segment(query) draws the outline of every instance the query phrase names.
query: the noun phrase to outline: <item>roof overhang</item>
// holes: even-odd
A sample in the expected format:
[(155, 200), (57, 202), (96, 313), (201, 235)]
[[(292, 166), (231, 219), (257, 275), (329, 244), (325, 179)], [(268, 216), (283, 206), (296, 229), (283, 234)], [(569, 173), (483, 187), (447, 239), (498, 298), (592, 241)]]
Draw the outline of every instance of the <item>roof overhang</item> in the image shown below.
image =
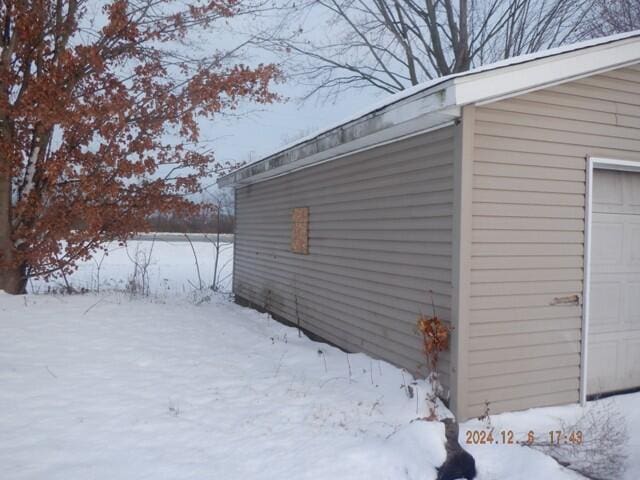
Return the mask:
[(242, 185), (256, 182), (356, 152), (451, 123), (460, 117), (460, 109), (454, 105), (454, 100), (450, 87), (444, 87), (435, 92), (424, 92), (423, 94), (389, 106), (319, 134), (312, 138), (260, 160), (218, 179), (218, 186)]
[(592, 42), (511, 59), (471, 71), (442, 78), (390, 97), (385, 104), (354, 119), (301, 140), (296, 143), (260, 160), (219, 178), (217, 182), (220, 187), (247, 185), (370, 148), (451, 124), (461, 116), (461, 107), (471, 104), (485, 104), (633, 64), (640, 62), (640, 32), (632, 32), (622, 36), (607, 38)]
[(528, 92), (579, 79), (637, 63), (640, 61), (640, 31), (631, 37), (607, 42), (550, 55), (530, 59), (522, 56), (522, 61), (504, 66), (496, 64), (491, 68), (459, 76), (454, 79), (456, 105), (464, 105), (478, 103), (484, 104), (523, 94)]

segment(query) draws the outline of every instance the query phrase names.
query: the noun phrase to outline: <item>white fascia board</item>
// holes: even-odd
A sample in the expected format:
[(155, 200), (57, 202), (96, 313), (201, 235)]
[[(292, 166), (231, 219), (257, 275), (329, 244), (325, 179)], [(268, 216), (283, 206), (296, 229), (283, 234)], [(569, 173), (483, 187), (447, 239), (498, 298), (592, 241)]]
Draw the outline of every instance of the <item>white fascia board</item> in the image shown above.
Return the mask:
[(253, 183), (339, 157), (409, 136), (424, 131), (447, 125), (460, 117), (460, 109), (456, 106), (451, 82), (445, 82), (430, 90), (387, 106), (377, 111), (320, 134), (313, 138), (247, 166), (218, 179), (217, 183), (219, 187), (239, 186)]
[(460, 106), (477, 103), (486, 103), (507, 98), (534, 90), (626, 66), (640, 61), (640, 40), (636, 37), (627, 40), (560, 54), (527, 62), (465, 76), (454, 78), (456, 104)]

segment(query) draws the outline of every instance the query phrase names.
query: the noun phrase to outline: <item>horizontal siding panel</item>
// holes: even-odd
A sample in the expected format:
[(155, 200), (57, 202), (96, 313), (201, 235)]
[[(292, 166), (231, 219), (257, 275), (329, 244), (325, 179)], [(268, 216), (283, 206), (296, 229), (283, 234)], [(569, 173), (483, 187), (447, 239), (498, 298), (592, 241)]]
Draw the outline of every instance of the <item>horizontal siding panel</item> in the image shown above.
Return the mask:
[(353, 239), (365, 241), (372, 240), (385, 240), (393, 242), (411, 241), (442, 242), (450, 241), (452, 235), (451, 230), (444, 229), (442, 230), (436, 230), (392, 231), (366, 230), (356, 231), (351, 232), (347, 230), (324, 230), (317, 233), (311, 225), (311, 231), (310, 236), (311, 240), (318, 238), (321, 239), (335, 239), (339, 238), (348, 240)]
[[(306, 327), (309, 322), (309, 317), (318, 316), (338, 323), (341, 328), (355, 332), (362, 329), (376, 336), (396, 343), (404, 347), (421, 351), (421, 342), (415, 331), (413, 322), (405, 322), (398, 320), (396, 316), (390, 317), (383, 312), (372, 308), (365, 309), (361, 306), (343, 302), (339, 296), (319, 296), (307, 288), (297, 287), (287, 299), (266, 297), (264, 294), (258, 295), (262, 305), (279, 309), (298, 324), (298, 316), (302, 327)], [(253, 286), (255, 292), (264, 291), (264, 279), (254, 277), (243, 279), (244, 283)], [(295, 303), (296, 297), (298, 301), (297, 310)]]
[(617, 120), (619, 125), (620, 125), (628, 127), (632, 127), (636, 129), (640, 129), (640, 117), (638, 116), (634, 116), (618, 115)]
[(501, 361), (470, 366), (469, 374), (471, 378), (482, 378), (496, 375), (545, 370), (572, 366), (579, 367), (580, 363), (580, 355), (574, 353), (572, 354), (565, 354), (517, 360), (513, 360), (506, 362)]
[[(408, 242), (400, 242), (374, 241), (370, 240), (365, 243), (359, 240), (329, 239), (324, 239), (314, 238), (313, 243), (316, 248), (346, 251), (357, 250), (364, 252), (371, 252), (377, 255), (388, 253), (401, 253), (425, 255), (445, 255), (450, 256), (452, 251), (452, 247), (450, 242), (422, 242), (418, 241)], [(282, 239), (275, 241), (256, 236), (257, 237), (247, 238), (236, 237), (235, 241), (235, 245), (240, 245), (255, 252), (259, 252), (261, 247), (282, 252), (289, 252), (289, 245), (284, 243)], [(317, 252), (322, 254), (322, 249)]]
[(507, 363), (513, 360), (519, 360), (569, 354), (577, 354), (580, 350), (580, 346), (579, 342), (570, 343), (562, 342), (531, 346), (520, 346), (511, 348), (493, 349), (489, 349), (474, 351), (469, 354), (470, 365), (479, 365), (483, 363), (500, 362)]
[(640, 84), (637, 80), (637, 76), (632, 74), (626, 78), (613, 78), (601, 75), (581, 79), (576, 83), (579, 85), (587, 85), (593, 87), (599, 87), (608, 90), (613, 90), (619, 92), (623, 92), (625, 98), (630, 97), (629, 93), (634, 94), (630, 96), (640, 97)]
[(258, 199), (269, 197), (272, 201), (277, 201), (287, 194), (303, 195), (312, 192), (316, 193), (321, 189), (320, 185), (324, 184), (328, 188), (342, 189), (349, 185), (356, 187), (360, 184), (376, 183), (385, 178), (396, 179), (403, 179), (410, 173), (414, 171), (421, 173), (432, 171), (434, 178), (441, 177), (451, 166), (448, 160), (451, 155), (452, 144), (448, 143), (435, 149), (426, 148), (414, 150), (410, 155), (404, 154), (395, 156), (394, 161), (389, 162), (389, 154), (355, 163), (350, 163), (339, 165), (333, 164), (331, 169), (319, 169), (312, 167), (316, 170), (312, 177), (295, 173), (269, 180), (269, 185), (263, 182), (245, 187), (238, 191), (239, 195), (256, 195)]
[(504, 335), (528, 333), (541, 332), (550, 332), (554, 331), (580, 329), (582, 321), (577, 317), (570, 317), (568, 318), (556, 318), (546, 319), (526, 320), (507, 322), (490, 322), (470, 325), (469, 332), (470, 337), (481, 337), (497, 335)]
[(524, 166), (545, 167), (555, 169), (571, 169), (584, 171), (586, 163), (585, 156), (561, 156), (557, 154), (543, 154), (521, 151), (512, 151), (501, 148), (495, 149), (475, 148), (474, 168), (476, 168), (475, 162), (487, 162), (499, 164), (507, 166), (511, 165), (516, 166)]
[[(433, 217), (451, 216), (453, 212), (451, 202), (445, 202), (434, 204), (416, 202), (410, 203), (405, 201), (399, 206), (390, 206), (386, 204), (380, 207), (363, 204), (361, 208), (355, 208), (350, 203), (348, 208), (333, 206), (315, 206), (313, 210), (314, 220), (319, 221), (382, 219), (395, 219), (402, 218), (406, 219), (423, 217), (427, 215)], [(291, 212), (286, 209), (276, 210), (272, 208), (259, 213), (243, 212), (242, 224), (248, 224), (253, 222), (276, 221), (284, 222), (291, 219)]]
[(579, 231), (563, 231), (519, 230), (498, 230), (474, 228), (472, 236), (474, 242), (480, 243), (484, 242), (491, 243), (530, 243), (534, 238), (539, 244), (550, 243), (583, 243), (584, 237), (583, 232)]
[(636, 106), (640, 106), (640, 96), (631, 94), (617, 90), (611, 89), (607, 89), (586, 84), (581, 81), (576, 81), (569, 84), (558, 85), (552, 88), (556, 92), (563, 93), (612, 102), (619, 104), (627, 104)]
[[(482, 296), (472, 297), (470, 301), (471, 308), (476, 311), (490, 309), (505, 309), (529, 307), (540, 307), (553, 306), (558, 303), (553, 301), (558, 297), (552, 294), (513, 294), (506, 297), (502, 295), (494, 296)], [(566, 308), (568, 305), (562, 305)]]
[(619, 79), (633, 82), (640, 85), (640, 79), (638, 75), (638, 70), (631, 68), (623, 68), (601, 74), (600, 77), (608, 79)]
[(518, 204), (525, 205), (540, 205), (577, 206), (584, 207), (584, 194), (552, 193), (529, 192), (507, 191), (503, 191), (491, 189), (481, 189), (475, 188), (473, 194), (474, 202)]
[[(352, 230), (371, 230), (373, 219), (377, 230), (389, 230), (396, 231), (400, 229), (421, 230), (440, 230), (444, 229), (449, 230), (452, 228), (452, 221), (451, 217), (445, 216), (436, 216), (427, 218), (411, 217), (368, 219), (356, 220), (352, 219), (336, 220), (324, 220), (316, 218), (310, 208), (310, 220), (312, 224), (310, 227), (311, 236), (316, 231), (323, 232), (327, 230), (339, 230), (343, 229)], [(248, 224), (244, 223), (239, 225), (239, 229), (247, 227), (251, 230), (278, 231), (283, 231), (282, 226), (275, 224), (267, 219), (261, 221), (255, 221)], [(289, 216), (287, 220), (291, 220)]]
[(313, 216), (314, 222), (341, 221), (385, 220), (390, 219), (400, 220), (398, 219), (421, 221), (444, 217), (451, 217), (453, 214), (453, 208), (449, 202), (433, 205), (426, 204), (408, 207), (388, 208), (375, 208), (355, 210), (350, 206), (340, 211), (332, 211), (326, 212), (319, 208), (313, 208)]
[(574, 380), (580, 376), (580, 370), (578, 366), (561, 367), (557, 367), (541, 370), (530, 370), (526, 372), (520, 372), (513, 374), (501, 374), (493, 376), (472, 379), (469, 383), (469, 392), (485, 392), (489, 389), (517, 388), (532, 383), (536, 384), (564, 380)]
[[(452, 189), (430, 192), (425, 192), (422, 186), (418, 185), (405, 185), (401, 192), (393, 190), (381, 192), (374, 198), (368, 198), (366, 193), (361, 195), (350, 194), (347, 203), (339, 197), (328, 197), (320, 199), (314, 199), (314, 210), (321, 212), (339, 212), (348, 207), (348, 211), (353, 211), (377, 209), (385, 209), (397, 207), (405, 208), (414, 207), (426, 207), (435, 206), (440, 207), (444, 204), (451, 204), (453, 197)], [(280, 216), (287, 214), (287, 202), (283, 201), (280, 205), (268, 202), (243, 205), (243, 216), (246, 212), (247, 219), (260, 218), (267, 215)]]
[[(571, 131), (532, 127), (525, 127), (518, 125), (511, 125), (488, 122), (477, 122), (476, 127), (479, 134), (497, 137), (502, 137), (506, 146), (510, 145), (511, 139), (518, 139), (551, 144), (555, 145), (562, 144), (586, 147), (592, 147), (608, 149), (619, 149), (635, 152), (640, 151), (640, 140), (635, 139), (593, 134), (581, 133)], [(622, 126), (619, 130), (625, 130)]]
[[(620, 115), (626, 115), (635, 117), (640, 119), (640, 106), (624, 104), (616, 104), (617, 113)], [(618, 115), (618, 122), (620, 118)]]
[(267, 268), (277, 260), (279, 264), (278, 271), (286, 272), (292, 275), (313, 275), (319, 278), (326, 278), (331, 281), (332, 276), (337, 277), (336, 281), (345, 284), (363, 286), (376, 291), (385, 291), (384, 287), (394, 290), (407, 290), (407, 296), (415, 297), (416, 293), (425, 293), (420, 287), (433, 284), (434, 288), (438, 288), (442, 285), (447, 285), (450, 281), (450, 275), (446, 273), (446, 269), (425, 268), (415, 273), (413, 277), (409, 277), (407, 272), (402, 272), (404, 267), (398, 267), (391, 264), (393, 268), (389, 267), (379, 266), (377, 271), (375, 265), (366, 270), (357, 270), (342, 266), (339, 262), (331, 263), (325, 262), (307, 263), (306, 266), (301, 266), (282, 257), (277, 259), (257, 257), (246, 261), (247, 268)]
[(474, 161), (474, 173), (478, 175), (487, 176), (551, 180), (558, 180), (580, 182), (585, 182), (585, 174), (584, 170), (571, 169), (567, 168), (556, 168), (545, 166), (540, 166), (518, 165), (493, 162), (486, 162)]
[(332, 239), (313, 238), (313, 242), (314, 248), (324, 248), (352, 250), (355, 249), (368, 252), (378, 252), (383, 253), (402, 252), (410, 254), (431, 255), (445, 255), (450, 256), (452, 251), (452, 245), (446, 239), (440, 242), (432, 241), (424, 242), (414, 241), (416, 242), (405, 241), (396, 243), (370, 240), (363, 242), (356, 240), (340, 239), (336, 240)]
[[(628, 145), (619, 144), (612, 140), (609, 145), (598, 146), (569, 143), (559, 143), (555, 142), (551, 139), (546, 139), (549, 141), (540, 141), (540, 139), (516, 138), (508, 137), (508, 141), (505, 140), (506, 137), (502, 135), (477, 134), (475, 137), (476, 146), (480, 148), (498, 150), (502, 149), (510, 151), (531, 153), (538, 154), (546, 154), (556, 156), (568, 156), (585, 158), (588, 153), (594, 156), (610, 157), (633, 160), (633, 156), (637, 154), (637, 150), (628, 147)], [(573, 139), (573, 141), (580, 142), (582, 139)], [(493, 133), (500, 129), (493, 129)]]
[(551, 343), (563, 342), (562, 343), (580, 342), (580, 330), (566, 330), (564, 331), (553, 331), (529, 333), (520, 334), (498, 335), (470, 338), (469, 343), (470, 352), (481, 351), (485, 349), (505, 349), (515, 347), (526, 347), (547, 345)]
[(542, 230), (547, 231), (575, 231), (582, 232), (584, 229), (584, 219), (578, 219), (529, 217), (513, 217), (485, 216), (475, 215), (473, 218), (473, 228), (483, 229), (504, 230), (514, 230), (525, 231), (534, 230), (538, 231)]
[(571, 281), (553, 281), (537, 282), (533, 281), (511, 282), (506, 283), (503, 281), (492, 283), (476, 283), (471, 286), (471, 296), (479, 297), (490, 296), (528, 294), (550, 294), (566, 296), (578, 292), (582, 292), (582, 281), (577, 280)]
[[(370, 167), (374, 170), (378, 167), (386, 167), (393, 171), (402, 161), (420, 158), (426, 159), (440, 155), (453, 149), (453, 129), (443, 129), (432, 132), (432, 142), (424, 143), (424, 137), (417, 136), (406, 139), (402, 142), (389, 143), (383, 147), (360, 152), (341, 159), (329, 168), (314, 167), (314, 178), (331, 182), (345, 175), (367, 175), (362, 166)], [(309, 184), (311, 179), (304, 174), (298, 173), (284, 176), (270, 180), (275, 186), (292, 181), (301, 186)], [(394, 165), (389, 165), (389, 157), (395, 158)]]
[[(371, 225), (371, 230), (349, 230), (348, 228), (327, 230), (315, 230), (313, 226), (313, 221), (311, 218), (310, 223), (310, 244), (317, 239), (334, 239), (359, 240), (363, 242), (371, 240), (376, 241), (401, 242), (405, 241), (412, 242), (424, 241), (427, 242), (446, 242), (451, 240), (451, 230), (444, 229), (442, 230), (428, 229), (407, 231), (398, 231), (380, 230), (374, 229), (375, 225)], [(251, 233), (263, 237), (271, 238), (289, 243), (290, 238), (290, 233), (280, 228), (272, 229), (254, 229), (249, 227)], [(238, 226), (237, 234), (240, 238), (247, 233), (239, 223)]]
[[(424, 250), (417, 255), (415, 253), (397, 252), (382, 252), (382, 254), (365, 250), (338, 248), (333, 248), (319, 247), (314, 244), (314, 257), (318, 259), (325, 257), (330, 257), (333, 259), (338, 259), (360, 261), (369, 269), (378, 267), (378, 271), (385, 270), (378, 265), (382, 265), (420, 267), (451, 268), (451, 259), (449, 254), (434, 255), (424, 252)], [(286, 249), (281, 247), (277, 248), (269, 248), (269, 246), (262, 246), (259, 254), (275, 256), (284, 255), (290, 256), (292, 254)], [(257, 239), (253, 247), (242, 245), (238, 246), (243, 254), (251, 255), (255, 254), (259, 241)]]
[[(616, 104), (611, 102), (593, 97), (586, 97), (565, 92), (556, 91), (554, 86), (547, 89), (528, 93), (518, 98), (518, 100), (533, 102), (545, 105), (570, 107), (574, 110), (581, 111), (589, 111), (615, 114), (617, 111)], [(506, 104), (505, 108), (509, 108), (509, 102), (498, 102), (490, 106), (493, 108), (498, 108)]]
[[(507, 396), (502, 398), (496, 397), (491, 398), (491, 412), (498, 412), (529, 409), (533, 406), (540, 407), (558, 405), (579, 402), (579, 392), (577, 388), (572, 388), (566, 391), (560, 391), (547, 394), (537, 395), (529, 395), (523, 398), (514, 399)], [(469, 415), (476, 416), (482, 415), (485, 410), (485, 403), (484, 402), (471, 404), (469, 408)], [(484, 395), (478, 394), (473, 396), (476, 401)], [(490, 398), (485, 394), (486, 399)]]
[(472, 257), (471, 266), (472, 270), (479, 270), (486, 269), (490, 270), (501, 269), (514, 270), (518, 269), (551, 268), (583, 268), (583, 258), (580, 256), (571, 256), (565, 255), (563, 256), (526, 256), (484, 257)]
[(551, 318), (575, 318), (581, 316), (582, 310), (580, 306), (569, 306), (564, 305), (560, 306), (548, 306), (502, 309), (493, 309), (471, 310), (470, 323), (516, 322), (523, 320), (550, 319)]
[(577, 390), (579, 387), (579, 377), (556, 380), (542, 380), (537, 383), (531, 383), (501, 388), (490, 388), (476, 391), (473, 396), (475, 397), (488, 399), (493, 404), (492, 400), (501, 400), (508, 399), (512, 400), (519, 399), (524, 399), (536, 395), (553, 394), (557, 392), (562, 392), (572, 390)]
[[(236, 190), (237, 215), (234, 292), (295, 324), (299, 319), (302, 327), (348, 350), (361, 351), (384, 358), (412, 372), (425, 374), (422, 346), (416, 327), (417, 316), (423, 311), (431, 311), (431, 290), (438, 314), (447, 321), (450, 317), (453, 196), (453, 128), (447, 128), (311, 167)], [(291, 233), (291, 208), (310, 207), (309, 255), (296, 255), (289, 252)], [(442, 356), (441, 377), (448, 386), (449, 355)]]
[(474, 216), (487, 216), (508, 217), (531, 218), (549, 218), (572, 219), (584, 220), (584, 208), (575, 206), (543, 205), (518, 204), (500, 203), (491, 203), (475, 202), (472, 207)]
[[(299, 284), (295, 288), (280, 289), (283, 285), (280, 281), (266, 280), (263, 275), (251, 275), (242, 271), (240, 275), (243, 284), (238, 288), (243, 289), (245, 295), (251, 295), (253, 301), (258, 305), (266, 309), (278, 308), (282, 312), (286, 313), (292, 323), (297, 324), (299, 315), (301, 325), (308, 323), (307, 314), (316, 308), (329, 319), (333, 319), (345, 324), (343, 328), (363, 329), (367, 332), (377, 331), (382, 337), (394, 336), (394, 341), (399, 342), (409, 348), (419, 347), (417, 335), (414, 328), (414, 316), (412, 312), (410, 317), (397, 315), (389, 317), (388, 313), (391, 308), (384, 310), (376, 310), (375, 305), (369, 305), (356, 299), (338, 295), (332, 291), (315, 292), (308, 282), (304, 284)], [(359, 325), (363, 318), (369, 319), (366, 325)], [(296, 297), (298, 301), (298, 306), (294, 305)], [(393, 321), (389, 322), (390, 317)]]
[[(589, 134), (596, 137), (600, 137), (636, 140), (637, 138), (635, 129), (617, 125), (615, 120), (609, 124), (564, 118), (557, 118), (517, 112), (502, 112), (485, 108), (480, 111), (478, 118), (494, 127), (496, 124), (523, 127), (521, 130), (532, 128), (538, 133), (542, 130), (551, 130), (555, 132), (562, 133), (566, 136), (581, 135)], [(543, 141), (548, 141), (550, 137), (543, 137)], [(565, 143), (572, 143), (569, 137)]]
[[(553, 118), (562, 120), (569, 119), (604, 124), (616, 124), (616, 115), (614, 111), (600, 110), (594, 110), (592, 104), (581, 99), (566, 102), (561, 94), (554, 97), (560, 101), (556, 104), (551, 103), (548, 93), (541, 95), (527, 95), (513, 99), (508, 102), (500, 102), (486, 106), (478, 114), (478, 119), (488, 121), (503, 121), (510, 116), (504, 115), (510, 113), (518, 113)], [(573, 105), (565, 105), (569, 102)]]
[(632, 94), (640, 95), (640, 81), (637, 71), (620, 69), (593, 77), (588, 77), (580, 79), (580, 84), (589, 85), (596, 87), (600, 87)]
[(583, 280), (583, 270), (567, 268), (566, 269), (544, 268), (540, 269), (514, 270), (498, 269), (500, 270), (472, 270), (471, 275), (471, 281), (474, 283), (494, 283), (499, 281), (508, 282), (535, 281), (552, 281)]
[[(368, 293), (383, 294), (391, 291), (393, 295), (397, 295), (404, 299), (419, 302), (422, 297), (427, 297), (429, 289), (421, 288), (432, 284), (429, 277), (441, 275), (445, 278), (451, 275), (431, 272), (424, 274), (422, 278), (414, 277), (405, 277), (385, 272), (369, 272), (363, 276), (347, 268), (338, 268), (328, 265), (318, 263), (312, 266), (309, 265), (305, 268), (297, 268), (290, 263), (289, 271), (292, 281), (297, 277), (307, 276), (316, 280), (347, 287), (354, 287)], [(274, 263), (268, 259), (253, 260), (247, 259), (247, 261), (236, 265), (237, 268), (247, 268), (248, 272), (262, 268), (268, 273), (270, 266)], [(283, 259), (277, 259), (280, 265), (284, 264)], [(446, 280), (432, 279), (438, 282), (446, 282)], [(273, 273), (285, 270), (280, 268)]]
[(557, 180), (547, 180), (531, 179), (511, 177), (498, 177), (474, 175), (473, 188), (525, 192), (556, 193), (569, 193), (584, 194), (586, 185), (582, 182), (573, 182)]
[[(299, 203), (317, 198), (320, 203), (336, 200), (337, 195), (342, 200), (357, 200), (369, 197), (376, 197), (379, 190), (392, 191), (394, 187), (403, 189), (406, 193), (417, 193), (444, 191), (452, 189), (450, 181), (451, 173), (443, 172), (436, 176), (427, 169), (425, 171), (392, 176), (383, 176), (377, 179), (364, 181), (354, 179), (353, 183), (341, 185), (330, 185), (320, 189), (315, 183), (315, 190), (308, 188), (299, 193)], [(286, 206), (294, 194), (286, 184), (281, 189), (280, 198), (271, 199), (267, 196), (251, 193), (250, 197), (255, 206), (262, 207), (262, 202), (269, 201), (268, 207), (279, 207)], [(260, 191), (253, 186), (248, 188)], [(238, 195), (240, 202), (242, 196)]]
[[(583, 255), (584, 248), (582, 243), (552, 244), (526, 243), (474, 243), (472, 247), (472, 257), (477, 257), (492, 256), (490, 257), (515, 256), (544, 256)], [(530, 240), (535, 242), (535, 237)]]

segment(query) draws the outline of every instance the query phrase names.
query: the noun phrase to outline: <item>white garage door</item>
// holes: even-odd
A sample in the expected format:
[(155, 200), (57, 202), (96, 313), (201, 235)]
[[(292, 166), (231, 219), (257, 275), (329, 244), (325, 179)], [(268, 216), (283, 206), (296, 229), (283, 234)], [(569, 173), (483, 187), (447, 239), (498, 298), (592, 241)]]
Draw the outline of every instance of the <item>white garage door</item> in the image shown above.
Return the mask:
[(588, 394), (593, 394), (640, 387), (640, 173), (602, 170), (594, 170), (591, 251), (591, 286), (588, 349)]

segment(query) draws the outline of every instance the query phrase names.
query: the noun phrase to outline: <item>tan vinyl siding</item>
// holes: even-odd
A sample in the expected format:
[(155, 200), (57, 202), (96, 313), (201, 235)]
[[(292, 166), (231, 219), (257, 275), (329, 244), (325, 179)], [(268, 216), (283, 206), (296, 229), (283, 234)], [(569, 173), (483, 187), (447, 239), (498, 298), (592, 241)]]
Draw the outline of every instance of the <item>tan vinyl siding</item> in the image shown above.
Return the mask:
[(477, 107), (475, 116), (471, 281), (468, 371), (466, 416), (482, 414), (485, 401), (490, 401), (492, 412), (579, 401), (579, 394), (582, 307), (577, 305), (552, 305), (554, 298), (582, 294), (586, 155), (640, 161), (640, 67), (634, 66)]
[[(431, 289), (438, 314), (450, 320), (451, 290), (454, 127), (448, 127), (295, 172), (273, 179), (238, 189), (235, 194), (237, 215), (234, 290), (237, 296), (256, 304), (295, 324), (299, 319), (302, 327), (350, 351), (361, 351), (390, 361), (414, 373), (425, 373), (420, 339), (415, 330), (417, 316), (422, 312), (431, 312)], [(292, 208), (309, 207), (309, 255), (296, 255), (290, 251)], [(449, 359), (446, 355), (441, 362), (443, 384), (448, 385)]]

